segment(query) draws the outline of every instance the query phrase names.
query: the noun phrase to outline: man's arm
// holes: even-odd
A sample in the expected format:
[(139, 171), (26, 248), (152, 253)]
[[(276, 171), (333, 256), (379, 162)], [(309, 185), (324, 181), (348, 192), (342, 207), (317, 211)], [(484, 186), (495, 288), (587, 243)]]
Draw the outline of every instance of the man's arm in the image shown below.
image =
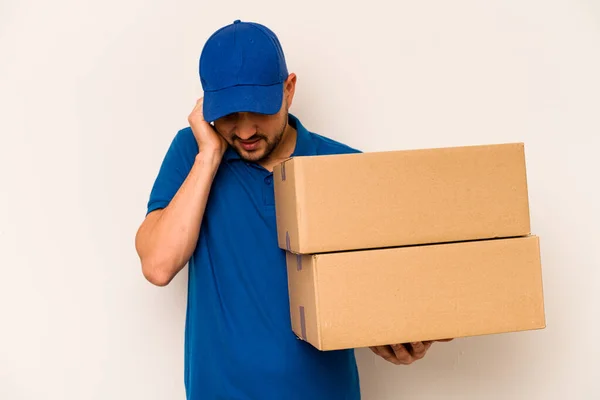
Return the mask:
[(197, 244), (200, 228), (212, 182), (219, 165), (221, 156), (218, 152), (199, 152), (189, 174), (167, 207), (150, 212), (141, 225), (136, 236), (136, 249), (140, 257), (143, 273), (147, 280), (156, 285), (161, 286), (167, 285), (186, 264), (190, 258)]
[(148, 213), (138, 230), (135, 239), (135, 246), (141, 261), (143, 274), (147, 280), (158, 286), (166, 286), (186, 264), (196, 248), (203, 218), (212, 184), (226, 148), (227, 143), (203, 117), (202, 109), (203, 99), (199, 99), (188, 118), (191, 130), (183, 130), (176, 136), (164, 159), (150, 198)]

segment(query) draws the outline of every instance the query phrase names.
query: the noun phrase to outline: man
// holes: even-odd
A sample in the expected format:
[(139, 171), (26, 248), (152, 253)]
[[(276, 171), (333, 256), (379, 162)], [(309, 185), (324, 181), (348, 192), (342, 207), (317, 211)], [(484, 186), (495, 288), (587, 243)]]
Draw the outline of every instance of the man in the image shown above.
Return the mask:
[[(277, 36), (263, 25), (238, 21), (214, 33), (204, 46), (200, 59), (200, 76), (204, 94), (188, 117), (189, 126), (177, 133), (163, 161), (150, 195), (146, 216), (136, 236), (136, 245), (145, 278), (157, 286), (166, 286), (189, 261), (188, 305), (185, 332), (185, 385), (188, 399), (333, 400), (360, 398), (359, 378), (353, 350), (322, 352), (295, 337), (291, 329), (284, 250), (278, 249), (272, 172), (274, 165), (291, 156), (340, 154), (359, 152), (353, 148), (308, 131), (296, 117), (288, 113), (294, 97), (296, 76), (288, 73), (284, 55)], [(408, 364), (423, 357), (431, 342), (372, 348), (376, 354), (395, 364)]]

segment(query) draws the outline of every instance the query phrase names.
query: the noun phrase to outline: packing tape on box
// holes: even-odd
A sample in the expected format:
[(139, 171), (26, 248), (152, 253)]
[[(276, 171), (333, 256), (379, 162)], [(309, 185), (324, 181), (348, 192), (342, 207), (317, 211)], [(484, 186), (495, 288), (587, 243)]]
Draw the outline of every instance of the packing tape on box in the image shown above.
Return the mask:
[(305, 310), (303, 306), (299, 306), (300, 316), (301, 331), (301, 335), (302, 339), (306, 341), (307, 340), (306, 329)]

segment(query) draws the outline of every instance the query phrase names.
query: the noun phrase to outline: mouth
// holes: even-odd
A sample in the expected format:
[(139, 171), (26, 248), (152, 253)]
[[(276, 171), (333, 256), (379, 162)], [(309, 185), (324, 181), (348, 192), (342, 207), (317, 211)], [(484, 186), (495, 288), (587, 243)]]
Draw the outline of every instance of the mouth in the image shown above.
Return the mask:
[(251, 151), (256, 149), (259, 145), (261, 138), (257, 138), (253, 140), (239, 140), (239, 142), (242, 148), (247, 151)]

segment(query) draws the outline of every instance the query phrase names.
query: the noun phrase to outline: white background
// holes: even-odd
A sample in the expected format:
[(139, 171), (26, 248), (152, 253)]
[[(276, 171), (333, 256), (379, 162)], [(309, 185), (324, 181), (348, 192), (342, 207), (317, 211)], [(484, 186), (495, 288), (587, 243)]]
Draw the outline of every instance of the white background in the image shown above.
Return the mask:
[(143, 279), (134, 247), (134, 234), (144, 215), (147, 197), (165, 150), (201, 93), (196, 64), (203, 43), (213, 31), (237, 18), (261, 22), (272, 28), (281, 38), (291, 71), (298, 73), (297, 93), (292, 110), (309, 129), (368, 151), (521, 141), (526, 145), (533, 231), (541, 237), (548, 328), (541, 331), (463, 339), (435, 345), (425, 359), (409, 367), (394, 366), (363, 350), (358, 351), (364, 399), (600, 399), (600, 229), (599, 152), (600, 116), (600, 3), (596, 0), (455, 0), (338, 2), (226, 1), (44, 1), (0, 0), (0, 400), (183, 399), (183, 335), (186, 294), (186, 272), (165, 288), (155, 288)]

